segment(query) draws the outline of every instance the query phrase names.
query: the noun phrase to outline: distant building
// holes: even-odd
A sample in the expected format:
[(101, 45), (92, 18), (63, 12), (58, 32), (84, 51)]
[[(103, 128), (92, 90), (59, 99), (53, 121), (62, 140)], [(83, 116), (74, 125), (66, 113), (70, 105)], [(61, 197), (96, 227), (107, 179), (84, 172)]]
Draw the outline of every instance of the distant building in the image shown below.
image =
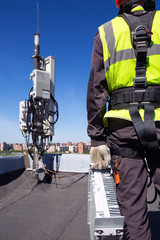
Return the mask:
[(16, 144), (18, 143), (14, 144), (13, 145), (13, 149), (16, 151), (23, 151), (23, 147), (22, 144)]
[(8, 150), (13, 150), (13, 144), (8, 144)]
[(49, 150), (48, 148), (47, 152), (55, 152), (56, 151), (56, 147), (53, 143), (51, 146), (50, 144)]
[(8, 150), (8, 144), (6, 142), (2, 142), (0, 148), (1, 152), (2, 151)]
[(75, 145), (71, 145), (73, 146), (69, 146), (69, 152), (72, 153), (77, 153), (78, 151), (78, 147)]
[[(59, 152), (66, 153), (77, 153), (81, 154), (85, 152), (83, 151), (90, 151), (91, 145), (90, 141), (89, 143), (78, 142), (80, 143), (73, 143), (70, 141), (66, 143), (57, 143), (51, 144), (47, 152), (53, 153), (57, 151)], [(6, 142), (2, 142), (1, 144), (0, 142), (0, 150), (2, 151), (9, 150), (13, 150), (11, 149), (18, 151), (28, 150), (27, 145), (25, 144), (17, 144), (19, 143), (11, 144), (7, 144)], [(32, 144), (32, 143), (30, 143), (29, 145), (31, 148)]]
[(83, 142), (79, 142), (78, 145), (78, 153), (80, 154), (84, 153), (85, 147)]
[(73, 146), (72, 143), (73, 142), (67, 142), (66, 145), (69, 146)]
[(58, 152), (69, 152), (69, 147), (65, 145), (66, 146), (62, 145), (64, 146), (57, 146), (56, 149)]
[(91, 142), (85, 144), (85, 149), (86, 151), (90, 151), (91, 147)]

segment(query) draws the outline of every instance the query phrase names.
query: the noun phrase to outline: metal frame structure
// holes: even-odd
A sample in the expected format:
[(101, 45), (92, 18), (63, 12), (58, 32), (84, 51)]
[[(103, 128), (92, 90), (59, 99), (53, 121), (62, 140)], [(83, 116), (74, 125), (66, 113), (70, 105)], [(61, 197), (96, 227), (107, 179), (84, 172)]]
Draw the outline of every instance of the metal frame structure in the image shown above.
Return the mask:
[(119, 204), (118, 206), (114, 185), (113, 178), (111, 174), (111, 169), (108, 168), (107, 170), (90, 170), (89, 174), (88, 189), (88, 221), (90, 232), (90, 240), (121, 240), (123, 237), (123, 233), (124, 217), (120, 215)]

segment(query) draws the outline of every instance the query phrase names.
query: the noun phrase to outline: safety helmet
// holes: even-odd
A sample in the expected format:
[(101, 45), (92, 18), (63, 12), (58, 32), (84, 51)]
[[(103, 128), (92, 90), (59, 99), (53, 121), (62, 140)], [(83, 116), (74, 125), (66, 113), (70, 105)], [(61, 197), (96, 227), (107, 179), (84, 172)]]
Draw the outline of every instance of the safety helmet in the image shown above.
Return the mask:
[(116, 6), (119, 8), (121, 4), (126, 3), (124, 2), (129, 2), (129, 0), (128, 1), (126, 0), (127, 1), (121, 0), (116, 0)]
[(137, 2), (144, 2), (144, 6), (145, 10), (151, 10), (155, 9), (155, 0), (116, 0), (116, 6), (119, 8), (128, 9), (126, 8), (131, 8), (132, 5)]

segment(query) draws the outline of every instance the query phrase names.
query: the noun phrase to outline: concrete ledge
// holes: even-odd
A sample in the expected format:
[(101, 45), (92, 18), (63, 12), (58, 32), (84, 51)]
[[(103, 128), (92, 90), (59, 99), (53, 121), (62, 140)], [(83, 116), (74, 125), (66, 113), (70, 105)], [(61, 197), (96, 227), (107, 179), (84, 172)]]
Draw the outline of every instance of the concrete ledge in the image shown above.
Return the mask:
[(18, 155), (20, 156), (16, 156), (6, 157), (0, 158), (0, 175), (10, 172), (12, 172), (20, 169), (24, 169), (25, 167), (23, 155)]
[[(83, 173), (87, 173), (89, 172), (90, 156), (89, 154), (85, 155), (86, 154), (65, 154), (59, 155), (61, 154), (44, 154), (43, 157), (43, 162), (46, 168), (46, 169), (53, 170), (57, 170), (61, 172), (70, 172)], [(30, 168), (27, 168), (27, 170), (32, 170), (33, 168), (33, 162), (30, 156), (28, 154)], [(43, 167), (40, 162), (40, 167)]]
[(24, 172), (25, 168), (24, 158), (23, 155), (19, 155), (21, 156), (16, 156), (6, 157), (0, 158), (0, 186), (6, 185), (7, 184), (11, 182), (16, 179)]
[(59, 171), (64, 172), (73, 172), (84, 173), (88, 173), (89, 171), (90, 156), (88, 153), (87, 155), (83, 154), (62, 154), (62, 156), (60, 158), (60, 162)]

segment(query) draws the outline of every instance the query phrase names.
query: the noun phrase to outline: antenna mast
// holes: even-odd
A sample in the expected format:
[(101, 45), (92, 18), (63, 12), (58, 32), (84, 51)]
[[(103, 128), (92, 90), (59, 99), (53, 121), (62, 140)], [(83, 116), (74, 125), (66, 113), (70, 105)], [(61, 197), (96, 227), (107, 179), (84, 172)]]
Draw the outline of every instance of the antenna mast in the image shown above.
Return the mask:
[(37, 32), (39, 35), (39, 5), (38, 0), (37, 1)]
[[(22, 132), (25, 137), (29, 153), (33, 161), (33, 170), (37, 170), (36, 174), (39, 174), (38, 170), (41, 168), (39, 164), (42, 160), (43, 162), (42, 157), (49, 147), (52, 141), (52, 137), (54, 134), (54, 124), (57, 122), (59, 114), (58, 113), (58, 105), (54, 97), (55, 75), (55, 58), (50, 56), (44, 59), (40, 54), (40, 46), (39, 21), (39, 0), (34, 0), (37, 8), (37, 33), (34, 34), (34, 53), (32, 57), (34, 60), (34, 69), (30, 75), (30, 78), (33, 82), (33, 86), (29, 93), (29, 99), (25, 101), (21, 101), (20, 106), (20, 128)], [(29, 138), (30, 134), (32, 137), (32, 147), (29, 146)]]
[(39, 9), (38, 0), (37, 1), (37, 32), (38, 33), (34, 34), (34, 69), (39, 69), (39, 64), (40, 56), (39, 52), (40, 53), (39, 49), (40, 47), (39, 43), (40, 41), (39, 42), (40, 37), (39, 30)]

